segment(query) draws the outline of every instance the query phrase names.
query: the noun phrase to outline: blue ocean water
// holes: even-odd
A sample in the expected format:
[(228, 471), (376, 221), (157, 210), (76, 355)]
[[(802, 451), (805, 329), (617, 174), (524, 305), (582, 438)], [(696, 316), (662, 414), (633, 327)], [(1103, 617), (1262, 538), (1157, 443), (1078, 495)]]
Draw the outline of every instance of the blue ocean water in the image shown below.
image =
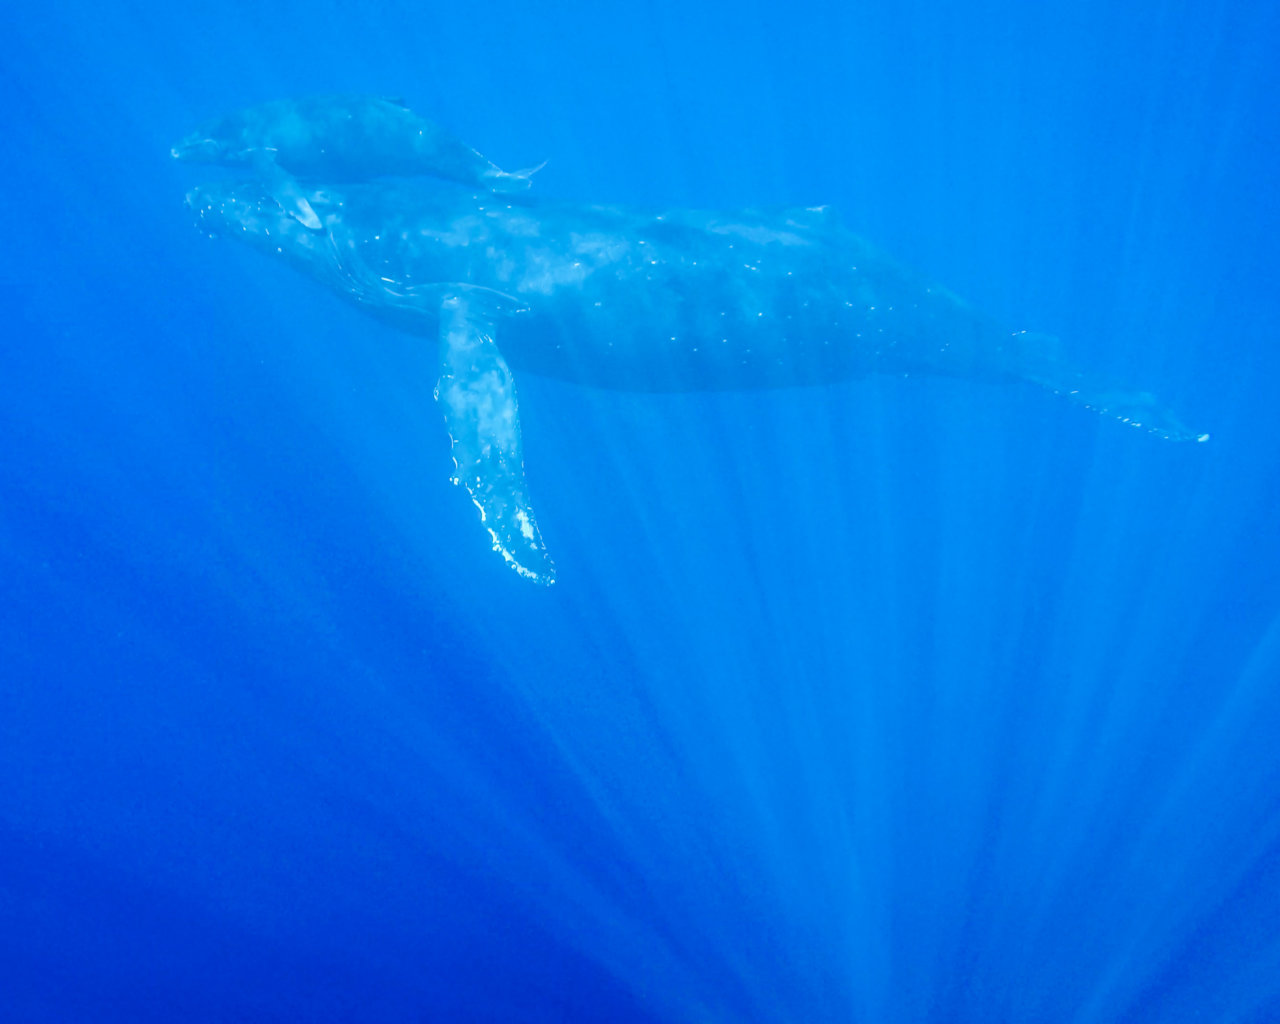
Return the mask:
[[(57, 3), (0, 12), (0, 305), (5, 323), (0, 413), (0, 1017), (15, 1021), (1262, 1022), (1280, 1020), (1280, 405), (1277, 12), (1269, 3), (973, 3), (540, 5)], [(537, 194), (580, 201), (709, 208), (833, 204), (852, 228), (1011, 325), (1060, 334), (1078, 364), (1160, 394), (1209, 444), (1168, 444), (1034, 391), (960, 380), (877, 377), (802, 391), (661, 396), (596, 392), (534, 377), (519, 380), (528, 479), (561, 580), (548, 590), (523, 582), (492, 554), (465, 494), (449, 485), (449, 443), (431, 397), (437, 355), (254, 252), (196, 231), (182, 197), (206, 170), (172, 162), (169, 146), (201, 121), (268, 99), (329, 91), (399, 95), (507, 168), (538, 163)]]

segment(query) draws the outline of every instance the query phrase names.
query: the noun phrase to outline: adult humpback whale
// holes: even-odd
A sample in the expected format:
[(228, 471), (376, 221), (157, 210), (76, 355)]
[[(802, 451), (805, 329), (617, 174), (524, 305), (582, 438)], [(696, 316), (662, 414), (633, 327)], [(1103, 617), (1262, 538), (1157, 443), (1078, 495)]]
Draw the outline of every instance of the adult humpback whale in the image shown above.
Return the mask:
[(170, 151), (179, 160), (251, 167), (271, 188), (276, 200), (303, 224), (316, 231), (322, 226), (297, 179), (332, 182), (362, 182), (385, 176), (432, 176), (501, 193), (528, 190), (532, 176), (543, 165), (507, 173), (437, 124), (412, 112), (401, 101), (378, 97), (331, 95), (272, 101), (216, 119), (192, 133)]
[(619, 207), (508, 200), (440, 184), (384, 183), (309, 191), (306, 196), (324, 230), (309, 230), (279, 204), (264, 183), (199, 186), (186, 199), (210, 233), (227, 232), (286, 260), (397, 329), (439, 338), (440, 377), (435, 393), (454, 444), (455, 482), (467, 486), (496, 549), (522, 576), (551, 583), (555, 573), (538, 531), (525, 486), (513, 369), (606, 388), (657, 391), (766, 388), (829, 383), (873, 372), (921, 372), (986, 379), (1027, 381), (1168, 439), (1196, 438), (1149, 394), (1096, 385), (1063, 362), (1051, 337), (1005, 330), (952, 294), (889, 260), (821, 208), (772, 213), (648, 212)]

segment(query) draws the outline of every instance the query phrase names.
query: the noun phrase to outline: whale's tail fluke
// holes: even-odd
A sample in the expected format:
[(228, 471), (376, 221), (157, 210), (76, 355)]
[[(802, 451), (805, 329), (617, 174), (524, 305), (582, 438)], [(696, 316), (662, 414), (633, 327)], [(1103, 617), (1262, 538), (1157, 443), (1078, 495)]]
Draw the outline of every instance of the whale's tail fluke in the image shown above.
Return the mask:
[(1149, 391), (1091, 390), (1046, 382), (1036, 382), (1084, 407), (1168, 440), (1205, 442), (1209, 440), (1210, 434), (1197, 432), (1188, 428)]
[(1063, 363), (1059, 358), (1057, 338), (1032, 332), (1019, 332), (1014, 336), (1021, 342), (1024, 355), (1036, 354), (1024, 366), (1021, 377), (1092, 411), (1169, 440), (1205, 442), (1210, 435), (1188, 429), (1153, 393), (1112, 386), (1087, 377)]
[(528, 190), (532, 183), (532, 176), (547, 165), (545, 160), (538, 165), (520, 170), (508, 172), (495, 168), (484, 176), (488, 186), (494, 193), (515, 193)]

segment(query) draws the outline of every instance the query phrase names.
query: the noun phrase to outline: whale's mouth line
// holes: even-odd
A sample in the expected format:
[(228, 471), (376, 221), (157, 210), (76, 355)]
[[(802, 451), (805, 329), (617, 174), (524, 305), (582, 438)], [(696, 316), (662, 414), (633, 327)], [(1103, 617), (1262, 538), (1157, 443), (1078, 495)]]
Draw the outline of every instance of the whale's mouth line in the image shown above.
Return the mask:
[(190, 137), (171, 147), (171, 157), (178, 160), (209, 161), (216, 158), (222, 146), (218, 139), (210, 137), (194, 138)]

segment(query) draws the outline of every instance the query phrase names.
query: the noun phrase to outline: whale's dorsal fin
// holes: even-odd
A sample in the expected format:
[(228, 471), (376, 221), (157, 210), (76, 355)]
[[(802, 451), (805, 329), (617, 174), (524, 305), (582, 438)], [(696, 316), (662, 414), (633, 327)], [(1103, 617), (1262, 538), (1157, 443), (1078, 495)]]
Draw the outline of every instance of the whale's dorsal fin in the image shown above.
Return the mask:
[(274, 198), (284, 210), (310, 230), (317, 231), (324, 229), (322, 223), (307, 199), (296, 179), (280, 166), (275, 160), (275, 149), (260, 148), (248, 152), (249, 161)]
[(555, 569), (544, 546), (527, 495), (517, 401), (512, 374), (492, 337), (492, 320), (479, 310), (463, 287), (440, 303), (440, 377), (434, 392), (451, 438), (455, 470), (452, 482), (465, 486), (480, 512), (482, 522), (490, 534), (494, 548), (521, 576), (546, 585), (555, 581)]

